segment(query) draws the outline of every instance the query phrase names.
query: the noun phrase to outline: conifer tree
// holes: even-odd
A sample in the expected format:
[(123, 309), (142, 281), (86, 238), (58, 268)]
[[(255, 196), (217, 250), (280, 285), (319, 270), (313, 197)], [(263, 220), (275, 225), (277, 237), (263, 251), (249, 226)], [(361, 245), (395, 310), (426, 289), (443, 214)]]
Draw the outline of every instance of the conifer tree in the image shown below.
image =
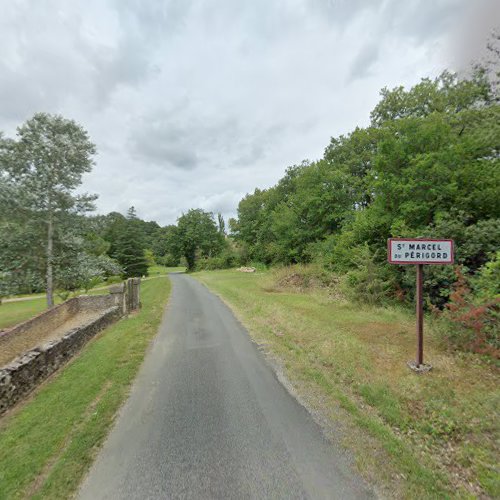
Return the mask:
[(117, 260), (123, 268), (125, 278), (146, 276), (148, 273), (148, 264), (145, 255), (145, 251), (142, 232), (136, 223), (137, 219), (135, 210), (132, 206), (128, 211), (126, 220), (123, 225), (123, 229), (117, 238), (113, 243), (114, 251), (113, 257)]

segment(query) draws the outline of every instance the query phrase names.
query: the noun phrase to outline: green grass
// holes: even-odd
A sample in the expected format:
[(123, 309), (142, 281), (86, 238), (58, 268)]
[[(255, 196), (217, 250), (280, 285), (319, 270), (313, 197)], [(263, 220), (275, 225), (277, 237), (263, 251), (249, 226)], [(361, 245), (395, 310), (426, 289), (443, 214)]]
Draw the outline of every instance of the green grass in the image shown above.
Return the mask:
[(168, 274), (168, 273), (173, 272), (185, 272), (186, 268), (181, 266), (177, 267), (168, 267), (160, 265), (156, 265), (154, 266), (150, 266), (148, 270), (148, 275), (151, 277)]
[(31, 300), (15, 302), (4, 303), (0, 305), (0, 329), (7, 328), (30, 318), (43, 311), (46, 307), (45, 297)]
[(140, 312), (118, 322), (102, 332), (85, 346), (79, 356), (36, 391), (33, 397), (0, 420), (0, 499), (31, 498), (53, 499), (70, 497), (74, 493), (100, 445), (106, 437), (117, 411), (128, 394), (129, 388), (143, 359), (146, 349), (157, 331), (170, 289), (168, 277), (146, 281), (141, 285), (141, 300), (143, 307)]
[(495, 438), (498, 434), (499, 378), (495, 368), (477, 356), (451, 353), (445, 351), (431, 328), (426, 325), (425, 356), (434, 368), (429, 374), (417, 376), (407, 368), (406, 362), (415, 356), (414, 317), (407, 311), (394, 308), (369, 308), (350, 303), (340, 297), (319, 289), (299, 291), (277, 286), (272, 272), (248, 274), (233, 271), (200, 272), (193, 275), (222, 297), (234, 310), (256, 340), (283, 362), (288, 376), (305, 401), (312, 407), (329, 417), (335, 426), (345, 428), (344, 441), (354, 452), (360, 470), (385, 488), (385, 495), (400, 498), (455, 498), (500, 497), (500, 489), (497, 465), (499, 452)]

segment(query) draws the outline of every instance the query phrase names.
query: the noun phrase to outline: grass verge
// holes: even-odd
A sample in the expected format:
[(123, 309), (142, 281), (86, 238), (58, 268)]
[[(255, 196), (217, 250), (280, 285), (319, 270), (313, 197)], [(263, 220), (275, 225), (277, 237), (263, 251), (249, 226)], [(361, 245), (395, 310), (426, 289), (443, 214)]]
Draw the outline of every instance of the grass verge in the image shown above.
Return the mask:
[(46, 302), (45, 298), (35, 298), (37, 299), (23, 301), (2, 303), (0, 306), (0, 329), (8, 328), (26, 320), (40, 313), (46, 309)]
[(168, 277), (145, 281), (141, 286), (141, 301), (143, 306), (140, 312), (111, 326), (87, 344), (79, 355), (36, 391), (30, 400), (16, 408), (0, 420), (0, 499), (29, 498), (53, 499), (71, 497), (92, 462), (95, 453), (107, 435), (116, 413), (125, 398), (151, 340), (156, 334), (170, 289)]
[(407, 368), (406, 362), (415, 356), (414, 317), (406, 311), (390, 308), (369, 308), (353, 304), (318, 289), (298, 291), (276, 287), (272, 273), (261, 272), (249, 274), (232, 271), (218, 271), (193, 274), (232, 306), (255, 340), (282, 362), (289, 378), (304, 401), (314, 410), (327, 417), (333, 429), (343, 428), (343, 443), (353, 450), (360, 470), (381, 487), (383, 495), (398, 498), (498, 498), (500, 493), (498, 468), (498, 432), (499, 382), (498, 371), (477, 356), (453, 354), (445, 351), (429, 327), (426, 332), (426, 360), (434, 366), (433, 371), (425, 375), (416, 375)]
[(153, 277), (167, 274), (171, 272), (185, 272), (186, 268), (181, 266), (175, 267), (170, 267), (159, 265), (153, 265), (155, 266), (150, 266), (148, 270), (148, 275), (149, 277)]

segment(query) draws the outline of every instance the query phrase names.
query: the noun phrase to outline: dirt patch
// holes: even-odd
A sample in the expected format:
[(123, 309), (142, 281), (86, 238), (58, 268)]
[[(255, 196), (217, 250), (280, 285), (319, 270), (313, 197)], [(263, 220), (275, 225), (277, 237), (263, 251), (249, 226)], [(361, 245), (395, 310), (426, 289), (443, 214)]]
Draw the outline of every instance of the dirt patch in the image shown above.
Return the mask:
[(87, 311), (79, 313), (59, 326), (43, 334), (38, 331), (30, 332), (24, 332), (20, 334), (12, 336), (3, 340), (2, 344), (2, 348), (0, 352), (0, 366), (4, 366), (25, 352), (53, 340), (59, 339), (67, 332), (77, 327), (95, 320), (102, 315), (102, 311)]
[(276, 287), (281, 288), (296, 289), (301, 291), (311, 289), (326, 289), (332, 287), (337, 283), (332, 278), (331, 282), (325, 282), (325, 280), (318, 276), (296, 273), (292, 273), (281, 277), (276, 280)]
[(316, 290), (320, 290), (328, 293), (331, 298), (339, 299), (339, 281), (338, 277), (331, 273), (312, 265), (305, 266), (294, 266), (281, 268), (274, 271), (272, 277), (272, 282), (267, 284), (264, 291), (271, 292), (282, 292), (286, 291), (301, 292)]

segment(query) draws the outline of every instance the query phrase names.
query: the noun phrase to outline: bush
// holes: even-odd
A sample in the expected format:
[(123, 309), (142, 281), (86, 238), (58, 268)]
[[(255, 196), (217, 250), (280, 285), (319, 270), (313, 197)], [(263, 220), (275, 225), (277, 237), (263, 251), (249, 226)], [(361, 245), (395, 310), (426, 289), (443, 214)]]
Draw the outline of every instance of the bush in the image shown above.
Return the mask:
[(176, 267), (180, 265), (180, 259), (170, 254), (165, 254), (164, 256), (156, 257), (156, 260), (157, 264), (162, 265), (166, 267)]
[(500, 296), (479, 298), (473, 296), (466, 277), (459, 265), (455, 269), (456, 279), (450, 299), (442, 316), (445, 323), (445, 336), (452, 345), (461, 349), (468, 350), (481, 354), (486, 354), (500, 360), (500, 336), (499, 332), (500, 318)]
[(354, 248), (351, 258), (352, 262), (355, 267), (346, 273), (341, 281), (341, 288), (346, 295), (352, 300), (373, 305), (379, 304), (388, 298), (391, 284), (389, 268), (377, 262), (377, 252), (372, 252), (367, 244)]
[[(257, 272), (262, 272), (267, 270), (269, 268), (268, 267), (265, 263), (257, 261), (252, 261), (248, 263), (248, 266), (251, 267), (255, 268)], [(242, 262), (243, 265), (247, 265), (246, 262), (248, 261), (244, 260)]]
[(212, 257), (201, 258), (197, 260), (196, 265), (196, 270), (206, 270), (227, 269), (241, 265), (241, 259), (239, 253), (232, 248), (228, 247), (221, 252), (218, 256)]
[[(489, 261), (496, 251), (500, 237), (500, 219), (488, 219), (473, 223), (464, 212), (453, 212), (448, 214), (444, 214), (438, 218), (434, 225), (424, 232), (424, 237), (441, 238), (450, 238), (454, 240), (455, 246), (455, 264), (460, 265), (463, 273), (468, 277), (476, 275), (485, 264)], [(425, 273), (424, 291), (432, 304), (442, 309), (446, 305), (453, 290), (453, 285), (456, 279), (452, 266), (426, 266)], [(406, 274), (411, 273), (412, 269), (406, 269)], [(477, 284), (479, 287), (488, 285)], [(484, 271), (487, 275), (489, 271)]]
[(113, 284), (121, 283), (123, 280), (121, 276), (119, 275), (113, 275), (106, 278), (106, 283), (110, 285)]
[(472, 282), (474, 293), (479, 299), (492, 300), (500, 296), (500, 251), (498, 251), (492, 260), (484, 265), (479, 271), (476, 278)]

